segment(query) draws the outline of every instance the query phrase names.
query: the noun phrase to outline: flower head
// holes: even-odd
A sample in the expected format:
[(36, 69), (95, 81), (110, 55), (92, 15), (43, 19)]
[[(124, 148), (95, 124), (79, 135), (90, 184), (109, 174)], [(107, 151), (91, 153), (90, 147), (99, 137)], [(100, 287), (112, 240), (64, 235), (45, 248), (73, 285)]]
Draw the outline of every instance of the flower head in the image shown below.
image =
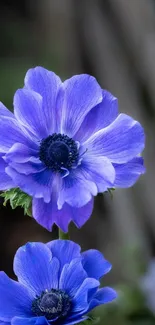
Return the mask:
[(4, 272), (0, 272), (0, 321), (7, 325), (12, 324), (12, 325), (59, 324), (76, 324), (87, 318), (86, 314), (91, 310), (97, 306), (111, 301), (116, 298), (116, 293), (113, 289), (106, 287), (99, 289), (99, 278), (111, 270), (111, 264), (106, 261), (100, 252), (96, 250), (89, 250), (80, 254), (80, 246), (71, 241), (63, 240), (56, 240), (46, 244), (40, 243), (29, 243), (18, 249), (14, 259), (14, 271), (18, 278), (18, 282), (11, 280)]
[(14, 187), (18, 187), (29, 195), (33, 197), (32, 210), (34, 218), (43, 226), (50, 230), (55, 222), (65, 233), (68, 229), (68, 225), (71, 220), (80, 228), (91, 215), (93, 204), (93, 198), (99, 192), (103, 192), (110, 188), (117, 187), (129, 187), (133, 185), (141, 174), (144, 173), (143, 158), (139, 156), (144, 147), (144, 134), (143, 129), (139, 123), (125, 114), (118, 114), (118, 108), (117, 99), (108, 92), (101, 89), (95, 78), (88, 75), (80, 75), (74, 76), (62, 83), (59, 77), (52, 72), (40, 67), (28, 70), (26, 75), (24, 88), (16, 91), (14, 98), (14, 114), (8, 111), (1, 102), (0, 107), (0, 190), (5, 190)]

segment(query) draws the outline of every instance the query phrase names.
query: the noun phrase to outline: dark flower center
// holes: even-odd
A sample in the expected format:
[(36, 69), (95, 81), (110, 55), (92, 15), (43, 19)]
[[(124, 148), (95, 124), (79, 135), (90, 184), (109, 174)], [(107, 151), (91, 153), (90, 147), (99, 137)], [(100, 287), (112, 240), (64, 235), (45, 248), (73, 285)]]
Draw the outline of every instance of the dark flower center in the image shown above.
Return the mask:
[(48, 292), (49, 291), (42, 292), (41, 296), (37, 296), (35, 300), (32, 303), (32, 310), (35, 315), (40, 316), (44, 316), (48, 319), (52, 319), (50, 320), (66, 317), (71, 308), (71, 302), (68, 295), (63, 291), (61, 290), (52, 289), (52, 290)]
[(66, 170), (70, 169), (72, 166), (77, 164), (78, 158), (78, 150), (76, 142), (71, 138), (65, 135), (59, 134), (54, 133), (41, 141), (39, 156), (40, 160), (49, 168), (56, 172), (63, 172), (65, 168)]

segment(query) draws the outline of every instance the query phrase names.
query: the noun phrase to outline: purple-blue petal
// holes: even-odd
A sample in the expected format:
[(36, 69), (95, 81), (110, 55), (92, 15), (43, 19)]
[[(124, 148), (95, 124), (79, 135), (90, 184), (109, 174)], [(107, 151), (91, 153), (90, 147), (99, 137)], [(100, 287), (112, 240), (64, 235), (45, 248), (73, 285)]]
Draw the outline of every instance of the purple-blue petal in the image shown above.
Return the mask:
[(33, 161), (29, 161), (25, 163), (20, 163), (10, 162), (9, 165), (11, 167), (18, 172), (18, 173), (27, 175), (39, 173), (43, 171), (45, 171), (46, 167), (39, 161), (39, 158), (38, 161), (34, 162)]
[(27, 129), (22, 128), (16, 120), (16, 119), (11, 118), (7, 117), (1, 117), (0, 120), (0, 152), (2, 152), (6, 153), (15, 143), (19, 143), (19, 142), (28, 146), (31, 148), (36, 149), (38, 148), (38, 144), (36, 142), (36, 138), (34, 138), (25, 130)]
[(15, 119), (14, 114), (4, 106), (2, 102), (0, 102), (0, 118), (3, 117), (7, 117)]
[(9, 150), (6, 154), (7, 155), (3, 156), (4, 160), (8, 163), (10, 167), (14, 168), (19, 173), (28, 175), (32, 173), (37, 173), (41, 171), (45, 170), (46, 166), (39, 160), (38, 155), (38, 150), (35, 150), (23, 144), (19, 143), (15, 143)]
[(57, 239), (59, 240), (54, 240), (46, 244), (51, 251), (52, 252), (52, 256), (57, 258), (58, 259), (60, 263), (60, 267), (59, 271), (60, 273), (62, 269), (65, 264), (67, 264), (71, 263), (72, 260), (76, 258), (79, 258), (80, 256), (81, 247), (79, 245), (72, 241), (68, 240), (63, 240)]
[(81, 312), (84, 310), (88, 309), (89, 299), (88, 299), (90, 291), (93, 291), (94, 293), (94, 289), (96, 291), (100, 284), (96, 279), (92, 278), (86, 278), (83, 282), (80, 287), (77, 291), (72, 301), (73, 305), (73, 312)]
[(10, 279), (4, 272), (0, 272), (0, 319), (3, 321), (9, 322), (14, 316), (27, 317), (31, 317), (32, 315), (31, 309), (32, 297), (30, 293), (27, 288), (26, 288), (19, 283)]
[(75, 133), (74, 139), (81, 142), (81, 143), (85, 141), (94, 133), (106, 127), (114, 121), (118, 115), (118, 100), (112, 94), (105, 90), (102, 91), (103, 98), (101, 103), (91, 109), (91, 110), (86, 116), (80, 128), (76, 134)]
[(34, 134), (41, 140), (43, 138), (48, 136), (49, 134), (48, 130), (46, 126), (42, 104), (42, 96), (39, 94), (31, 90), (28, 90), (24, 88), (25, 89), (20, 89), (15, 93), (14, 100), (14, 113), (16, 118), (19, 122), (20, 123)]
[(14, 185), (14, 184), (11, 178), (6, 174), (5, 169), (7, 165), (3, 158), (2, 157), (3, 154), (1, 154), (0, 157), (0, 190), (7, 190), (15, 186)]
[(60, 79), (56, 74), (41, 67), (38, 67), (31, 69), (26, 73), (25, 80), (25, 85), (27, 89), (32, 90), (38, 93), (42, 96), (43, 101), (42, 106), (44, 114), (44, 123), (46, 123), (46, 127), (49, 133), (50, 134), (56, 132), (57, 124), (57, 117), (59, 116), (58, 112), (59, 112), (60, 107), (57, 107), (57, 97), (62, 83)]
[(40, 172), (35, 173), (27, 175), (23, 174), (21, 174), (11, 167), (7, 167), (6, 169), (6, 173), (10, 176), (14, 183), (16, 187), (18, 186), (22, 190), (31, 196), (37, 198), (43, 198), (45, 202), (50, 202), (52, 185), (54, 176), (50, 170), (46, 169)]
[(54, 289), (58, 288), (58, 284), (59, 262), (56, 257), (52, 258), (52, 254), (49, 248), (45, 244), (41, 243), (27, 243), (26, 245), (18, 249), (15, 256), (14, 261), (14, 271), (17, 276), (20, 283), (29, 288), (32, 292), (34, 296), (41, 294), (42, 291)]
[(114, 184), (115, 176), (115, 170), (112, 164), (108, 158), (104, 157), (98, 157), (90, 155), (89, 156), (89, 152), (84, 155), (80, 168), (81, 170), (85, 176), (85, 178), (90, 180), (95, 183), (98, 189), (98, 192), (103, 192), (107, 190), (107, 188), (112, 188)]
[(102, 101), (102, 90), (94, 77), (84, 74), (82, 75), (77, 75), (65, 81), (63, 85), (64, 93), (64, 99), (62, 115), (62, 133), (66, 133), (69, 137), (73, 137), (80, 127), (85, 117), (91, 109)]
[(84, 151), (87, 149), (90, 155), (104, 156), (110, 159), (114, 163), (125, 163), (132, 159), (140, 153), (144, 148), (145, 137), (144, 136), (144, 131), (141, 125), (130, 117), (124, 114), (120, 114), (115, 120), (115, 121), (105, 128), (99, 131), (90, 137), (84, 144), (81, 149)]
[(51, 232), (54, 222), (62, 231), (67, 232), (68, 230), (68, 226), (71, 221), (75, 223), (78, 228), (82, 227), (89, 218), (91, 216), (93, 208), (93, 199), (87, 203), (87, 204), (80, 208), (73, 207), (69, 205), (66, 202), (63, 206), (62, 209), (58, 210), (56, 200), (51, 197), (51, 201), (49, 203), (45, 203), (43, 199), (33, 199), (32, 209), (33, 213), (33, 217), (35, 218), (37, 222)]
[(32, 205), (32, 214), (35, 219), (39, 224), (47, 229), (47, 230), (52, 231), (52, 226), (53, 228), (54, 223), (65, 232), (69, 231), (68, 230), (68, 226), (71, 220), (71, 215), (66, 213), (64, 207), (60, 210), (58, 210), (57, 205), (55, 199), (53, 200), (52, 196), (51, 199), (49, 203), (45, 203), (43, 199), (39, 199), (33, 198)]
[(70, 264), (65, 264), (62, 270), (60, 277), (59, 284), (59, 288), (65, 291), (69, 296), (69, 297), (73, 298), (77, 291), (80, 287), (83, 282), (87, 277), (87, 274), (82, 265), (81, 260), (81, 256), (80, 258), (76, 258), (72, 260)]
[(72, 207), (65, 203), (63, 207), (71, 213), (72, 219), (75, 225), (79, 228), (81, 228), (87, 221), (90, 217), (93, 211), (94, 201), (93, 197), (88, 203), (80, 208)]
[(18, 317), (14, 317), (11, 322), (11, 325), (48, 325), (49, 323), (45, 317), (43, 316), (39, 317), (35, 317), (27, 318)]
[(82, 253), (82, 263), (84, 268), (88, 275), (88, 277), (94, 278), (98, 280), (99, 279), (104, 275), (110, 271), (112, 266), (104, 257), (102, 253), (101, 254), (98, 250), (92, 249), (91, 249)]
[(62, 187), (59, 193), (57, 204), (58, 204), (58, 207), (60, 210), (65, 202), (74, 207), (80, 208), (88, 203), (92, 198), (92, 196), (96, 196), (98, 191), (97, 188), (96, 183), (95, 185), (94, 180), (92, 181), (88, 179), (87, 180), (84, 174), (83, 174), (81, 170), (76, 170), (76, 172), (71, 172), (67, 177), (63, 178), (62, 183)]
[(11, 178), (4, 172), (5, 173), (1, 172), (0, 177), (0, 190), (3, 191), (8, 190), (14, 187), (15, 185)]
[(87, 312), (88, 312), (98, 306), (102, 304), (108, 303), (112, 301), (117, 298), (117, 294), (116, 291), (109, 287), (106, 287), (99, 289), (90, 302), (89, 307)]
[(8, 151), (5, 156), (5, 158), (8, 163), (12, 161), (16, 162), (17, 163), (24, 163), (28, 161), (33, 157), (37, 157), (38, 155), (38, 150), (31, 148), (25, 145), (26, 144), (18, 143), (17, 142), (13, 144), (13, 145)]
[(141, 175), (145, 173), (144, 161), (142, 157), (135, 157), (135, 158), (128, 162), (124, 164), (113, 164), (114, 168), (115, 168), (116, 176), (114, 184), (114, 188), (115, 187), (125, 188), (133, 186), (140, 176)]

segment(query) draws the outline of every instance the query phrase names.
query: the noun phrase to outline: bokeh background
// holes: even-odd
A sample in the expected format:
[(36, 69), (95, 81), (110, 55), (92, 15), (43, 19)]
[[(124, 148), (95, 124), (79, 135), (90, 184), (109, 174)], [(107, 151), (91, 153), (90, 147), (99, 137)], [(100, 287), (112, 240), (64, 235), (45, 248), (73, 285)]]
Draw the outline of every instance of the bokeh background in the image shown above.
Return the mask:
[[(120, 294), (116, 303), (96, 309), (96, 315), (101, 317), (100, 323), (120, 325), (137, 324), (150, 325), (155, 323), (155, 319), (152, 312), (147, 308), (148, 296), (139, 289), (139, 283), (144, 282), (142, 276), (147, 273), (148, 266), (155, 253), (155, 171), (154, 167), (155, 163), (155, 0), (32, 0), (0, 0), (0, 100), (12, 111), (12, 103), (15, 90), (23, 86), (24, 76), (28, 68), (40, 65), (52, 70), (65, 79), (75, 74), (86, 73), (94, 75), (102, 86), (114, 94), (119, 100), (120, 111), (126, 113), (139, 120), (145, 128), (146, 136), (146, 147), (144, 155), (147, 172), (137, 183), (133, 188), (115, 191), (112, 199), (109, 194), (99, 195), (95, 201), (95, 206), (92, 217), (81, 230), (76, 229), (72, 224), (70, 228), (71, 239), (80, 243), (83, 249), (96, 248), (102, 251), (107, 259), (113, 263), (113, 270), (105, 278), (102, 283), (117, 287)], [(57, 237), (57, 231), (56, 226), (51, 234), (43, 229), (31, 218), (24, 215), (21, 209), (12, 210), (9, 206), (3, 208), (3, 200), (1, 197), (0, 206), (0, 269), (6, 271), (8, 275), (13, 276), (12, 264), (14, 253), (18, 247), (28, 241), (47, 241)], [(152, 292), (155, 301), (155, 267), (154, 270), (154, 278), (148, 275)]]

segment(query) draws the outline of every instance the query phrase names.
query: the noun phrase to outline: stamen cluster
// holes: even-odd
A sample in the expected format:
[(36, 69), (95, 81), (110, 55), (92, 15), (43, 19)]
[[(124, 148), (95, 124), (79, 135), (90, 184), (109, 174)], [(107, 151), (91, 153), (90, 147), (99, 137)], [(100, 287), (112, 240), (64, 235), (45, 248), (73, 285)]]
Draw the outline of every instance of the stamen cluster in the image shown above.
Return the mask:
[(65, 169), (70, 169), (73, 165), (77, 163), (78, 159), (78, 150), (76, 142), (71, 138), (70, 139), (67, 135), (54, 133), (53, 134), (42, 140), (40, 146), (39, 157), (42, 162), (50, 169), (55, 172), (60, 172), (60, 173)]
[(62, 318), (66, 316), (70, 310), (71, 306), (71, 303), (69, 297), (64, 291), (57, 289), (52, 289), (49, 291), (43, 291), (39, 297), (38, 295), (34, 301), (33, 299), (32, 306), (32, 310), (35, 315), (40, 316), (44, 316), (48, 319), (56, 319), (61, 317)]

